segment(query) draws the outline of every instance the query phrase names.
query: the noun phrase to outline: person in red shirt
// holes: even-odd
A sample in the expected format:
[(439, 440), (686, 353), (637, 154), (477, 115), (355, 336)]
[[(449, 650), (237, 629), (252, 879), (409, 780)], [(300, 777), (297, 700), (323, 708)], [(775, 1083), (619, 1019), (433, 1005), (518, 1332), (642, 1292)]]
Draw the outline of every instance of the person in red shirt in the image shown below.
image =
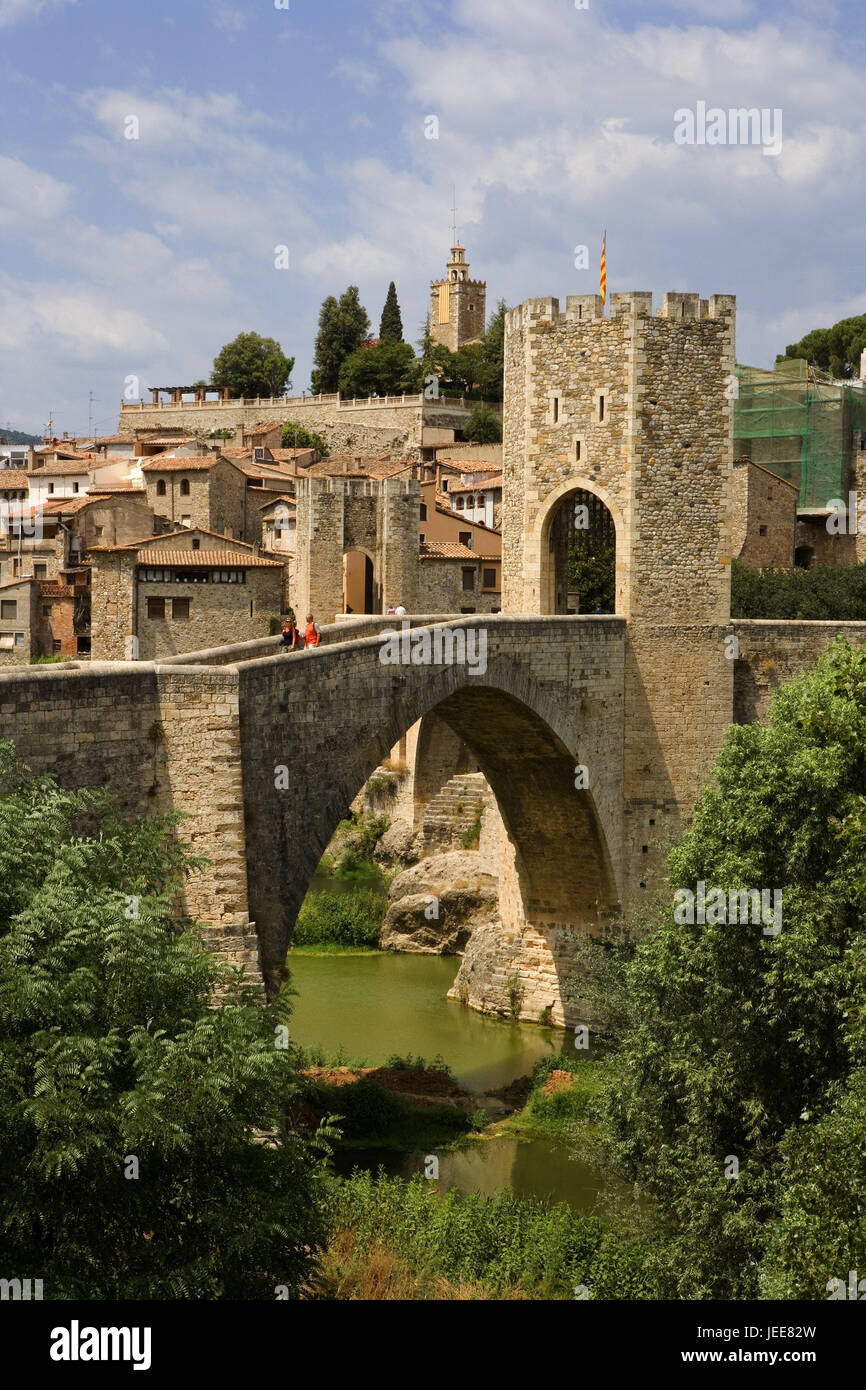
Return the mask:
[(320, 630), (318, 626), (315, 622), (312, 614), (308, 614), (306, 619), (305, 638), (305, 647), (318, 647), (320, 640)]

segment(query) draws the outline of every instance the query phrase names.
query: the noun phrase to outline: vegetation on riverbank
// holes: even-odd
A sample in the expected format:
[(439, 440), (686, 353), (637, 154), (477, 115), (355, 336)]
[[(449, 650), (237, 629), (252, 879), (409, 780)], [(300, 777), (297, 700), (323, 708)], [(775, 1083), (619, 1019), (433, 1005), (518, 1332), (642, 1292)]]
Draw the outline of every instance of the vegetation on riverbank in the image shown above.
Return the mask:
[(623, 1237), (594, 1216), (579, 1216), (563, 1205), (515, 1197), (507, 1190), (490, 1199), (452, 1190), (440, 1196), (435, 1183), (416, 1176), (408, 1185), (401, 1179), (358, 1172), (331, 1188), (328, 1215), (331, 1234), (322, 1265), (319, 1296), (397, 1298), (514, 1298), (554, 1300), (593, 1299), (645, 1299), (653, 1296), (652, 1280), (644, 1268), (648, 1249), (643, 1242)]
[[(327, 853), (322, 857), (315, 876), (319, 884), (307, 893), (298, 916), (293, 935), (293, 945), (297, 947), (316, 947), (328, 951), (377, 949), (381, 927), (387, 905), (387, 878), (372, 858), (375, 847), (388, 825), (387, 818), (362, 813), (340, 823)], [(323, 882), (334, 887), (319, 887)]]
[(735, 559), (732, 565), (731, 615), (735, 618), (778, 620), (814, 620), (859, 621), (866, 620), (866, 563), (848, 566), (815, 564), (808, 569), (755, 569)]

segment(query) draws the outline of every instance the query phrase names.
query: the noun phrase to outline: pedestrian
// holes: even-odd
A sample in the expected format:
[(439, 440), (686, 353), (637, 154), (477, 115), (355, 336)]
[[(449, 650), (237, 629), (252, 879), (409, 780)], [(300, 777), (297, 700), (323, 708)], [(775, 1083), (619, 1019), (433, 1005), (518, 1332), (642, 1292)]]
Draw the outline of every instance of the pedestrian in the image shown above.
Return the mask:
[(285, 620), (282, 631), (281, 645), (288, 648), (292, 651), (300, 650), (303, 646), (303, 640), (296, 624), (294, 613), (292, 612)]
[(386, 616), (395, 616), (395, 609), (393, 603), (389, 602), (386, 611)]
[(406, 616), (406, 609), (402, 603), (398, 603), (394, 611), (394, 615), (402, 617)]
[(313, 614), (307, 614), (305, 632), (304, 636), (305, 640), (305, 647), (309, 648), (318, 646), (320, 642), (321, 632), (314, 620)]

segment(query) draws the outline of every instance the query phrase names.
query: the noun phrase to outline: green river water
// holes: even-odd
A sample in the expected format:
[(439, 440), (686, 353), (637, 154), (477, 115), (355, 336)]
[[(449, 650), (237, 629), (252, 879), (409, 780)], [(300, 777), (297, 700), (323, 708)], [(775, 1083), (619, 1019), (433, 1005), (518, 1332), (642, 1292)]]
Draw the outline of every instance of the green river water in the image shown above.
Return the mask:
[[(461, 1087), (479, 1096), (529, 1073), (538, 1060), (559, 1050), (567, 1033), (485, 1017), (445, 997), (459, 967), (456, 958), (388, 953), (313, 955), (291, 952), (288, 961), (296, 994), (292, 1033), (301, 1046), (318, 1046), (331, 1055), (341, 1047), (349, 1060), (363, 1059), (369, 1066), (381, 1065), (393, 1054), (422, 1056), (429, 1062), (438, 1054), (445, 1060)], [(582, 1212), (591, 1209), (605, 1178), (570, 1155), (567, 1150), (541, 1138), (522, 1142), (502, 1135), (439, 1156), (440, 1185), (490, 1195), (507, 1186), (520, 1195), (547, 1196)], [(344, 1173), (359, 1165), (407, 1177), (424, 1169), (424, 1153), (366, 1150), (338, 1154), (334, 1165)]]

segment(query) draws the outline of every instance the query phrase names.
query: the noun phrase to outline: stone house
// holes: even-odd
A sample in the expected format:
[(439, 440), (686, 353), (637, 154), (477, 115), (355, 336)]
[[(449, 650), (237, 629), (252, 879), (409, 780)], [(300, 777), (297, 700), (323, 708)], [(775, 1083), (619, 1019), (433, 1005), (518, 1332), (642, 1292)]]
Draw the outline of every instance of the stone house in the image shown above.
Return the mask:
[[(429, 481), (420, 484), (421, 498), (419, 513), (419, 543), (455, 542), (484, 555), (501, 557), (501, 533), (481, 520), (466, 514), (465, 507), (458, 511), (451, 502), (451, 494), (437, 493), (435, 482)], [(500, 508), (501, 512), (501, 490), (500, 486)], [(462, 500), (464, 494), (458, 493)]]
[(181, 526), (196, 528), (241, 540), (246, 537), (246, 475), (236, 464), (217, 453), (186, 455), (174, 451), (156, 456), (141, 464), (149, 505), (154, 513), (165, 517), (174, 527)]
[(37, 652), (39, 586), (35, 579), (28, 577), (0, 583), (0, 667), (27, 664)]
[(452, 483), (447, 494), (450, 507), (466, 521), (479, 522), (489, 529), (498, 530), (501, 525), (502, 507), (502, 472), (465, 475), (458, 485)]
[(283, 562), (253, 554), (251, 547), (233, 537), (214, 534), (202, 528), (187, 528), (120, 547), (93, 547), (89, 556), (92, 567), (92, 658), (99, 660), (155, 660), (170, 655), (267, 636), (271, 617), (279, 617), (283, 599)]
[(484, 556), (458, 543), (445, 541), (423, 544), (420, 548), (417, 611), (424, 613), (496, 613), (501, 611), (501, 555)]
[(733, 472), (733, 552), (745, 563), (756, 568), (789, 568), (794, 564), (799, 490), (798, 486), (782, 478), (746, 457), (735, 460)]

